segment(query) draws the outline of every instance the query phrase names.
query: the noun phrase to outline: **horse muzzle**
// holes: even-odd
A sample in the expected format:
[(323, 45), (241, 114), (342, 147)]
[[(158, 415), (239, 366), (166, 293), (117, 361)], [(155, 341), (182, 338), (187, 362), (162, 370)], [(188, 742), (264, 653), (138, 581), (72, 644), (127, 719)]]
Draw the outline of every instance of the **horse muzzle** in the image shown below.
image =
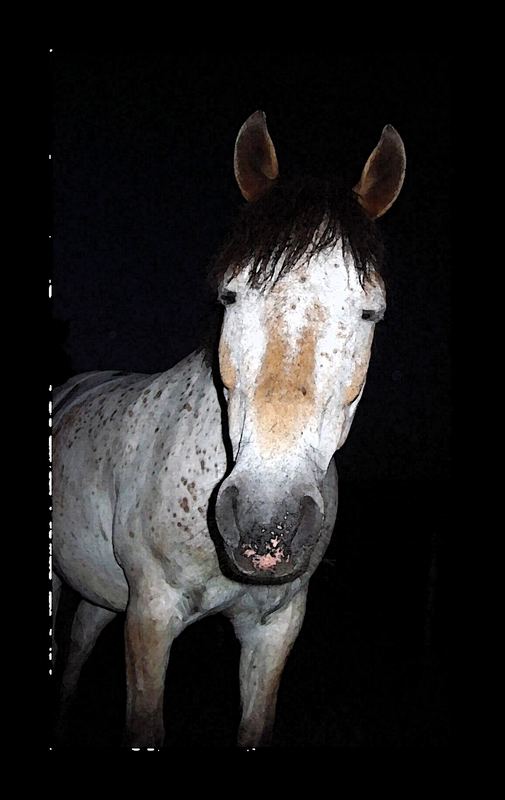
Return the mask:
[(308, 494), (306, 488), (303, 493), (293, 493), (276, 503), (255, 502), (253, 497), (246, 489), (230, 479), (220, 490), (216, 504), (216, 520), (222, 540), (224, 552), (233, 577), (248, 582), (259, 584), (274, 584), (292, 581), (306, 570), (314, 546), (320, 535), (324, 517), (320, 507), (322, 500), (319, 493)]

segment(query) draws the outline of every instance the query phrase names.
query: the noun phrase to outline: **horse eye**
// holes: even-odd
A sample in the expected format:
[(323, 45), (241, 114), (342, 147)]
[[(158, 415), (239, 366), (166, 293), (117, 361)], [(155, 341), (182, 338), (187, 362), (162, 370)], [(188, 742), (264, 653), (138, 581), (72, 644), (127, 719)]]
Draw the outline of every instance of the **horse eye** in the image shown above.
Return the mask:
[(367, 321), (378, 322), (383, 319), (384, 313), (381, 309), (381, 311), (367, 310), (362, 310), (362, 319)]
[(236, 300), (236, 292), (228, 290), (223, 290), (219, 296), (219, 300), (224, 306), (228, 306), (233, 304)]

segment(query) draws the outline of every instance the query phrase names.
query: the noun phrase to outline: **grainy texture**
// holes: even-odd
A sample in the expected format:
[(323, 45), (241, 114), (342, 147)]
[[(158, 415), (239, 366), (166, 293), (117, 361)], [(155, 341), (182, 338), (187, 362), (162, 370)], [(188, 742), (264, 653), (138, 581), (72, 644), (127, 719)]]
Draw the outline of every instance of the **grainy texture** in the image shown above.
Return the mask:
[[(127, 725), (125, 743), (129, 746), (162, 746), (164, 738), (163, 709), (164, 677), (173, 640), (192, 622), (218, 610), (229, 616), (242, 646), (240, 670), (242, 712), (238, 743), (250, 747), (270, 741), (280, 675), (303, 621), (308, 583), (329, 544), (337, 509), (337, 478), (332, 456), (347, 436), (364, 384), (376, 319), (385, 307), (384, 287), (373, 271), (377, 263), (376, 240), (356, 201), (306, 182), (301, 191), (278, 195), (263, 207), (259, 201), (228, 249), (227, 266), (219, 281), (228, 301), (221, 333), (220, 369), (227, 396), (201, 350), (191, 354), (169, 371), (152, 376), (111, 372), (78, 376), (55, 393), (54, 440), (54, 566), (56, 575), (79, 592), (83, 604), (74, 624), (73, 639), (81, 644), (71, 652), (63, 685), (75, 686), (80, 669), (100, 630), (119, 612), (126, 611)], [(83, 613), (99, 606), (106, 614)], [(267, 218), (278, 207), (278, 218)]]

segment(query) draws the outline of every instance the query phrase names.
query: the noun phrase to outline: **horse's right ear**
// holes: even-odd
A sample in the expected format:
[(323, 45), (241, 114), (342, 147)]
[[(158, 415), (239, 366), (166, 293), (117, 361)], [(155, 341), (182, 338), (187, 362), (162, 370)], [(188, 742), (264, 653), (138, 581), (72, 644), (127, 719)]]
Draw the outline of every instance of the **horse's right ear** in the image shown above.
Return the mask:
[(270, 189), (278, 176), (278, 164), (274, 146), (268, 131), (264, 111), (255, 111), (242, 126), (236, 139), (234, 155), (234, 169), (236, 180), (243, 196), (248, 202), (256, 201)]

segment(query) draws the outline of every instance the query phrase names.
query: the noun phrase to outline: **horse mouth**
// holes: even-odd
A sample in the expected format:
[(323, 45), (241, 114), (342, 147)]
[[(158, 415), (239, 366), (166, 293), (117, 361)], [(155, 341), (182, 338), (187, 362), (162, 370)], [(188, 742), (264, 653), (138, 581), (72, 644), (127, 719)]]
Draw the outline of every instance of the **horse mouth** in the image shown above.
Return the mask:
[(246, 582), (258, 584), (278, 584), (292, 581), (305, 571), (310, 555), (311, 547), (303, 546), (296, 558), (290, 549), (284, 543), (280, 535), (276, 534), (269, 540), (260, 545), (247, 540), (238, 547), (232, 548), (225, 545), (227, 559), (234, 577)]
[(268, 555), (256, 556), (257, 560), (253, 562), (254, 556), (248, 557), (236, 552), (232, 554), (227, 552), (227, 567), (226, 572), (231, 579), (245, 583), (257, 585), (270, 585), (287, 583), (293, 581), (305, 571), (305, 563), (294, 566), (291, 559), (282, 562)]
[(263, 571), (275, 568), (279, 563), (288, 563), (290, 559), (290, 555), (285, 556), (283, 547), (281, 547), (274, 549), (270, 549), (270, 551), (260, 555), (251, 545), (243, 545), (243, 557), (250, 559), (251, 563), (255, 569)]

